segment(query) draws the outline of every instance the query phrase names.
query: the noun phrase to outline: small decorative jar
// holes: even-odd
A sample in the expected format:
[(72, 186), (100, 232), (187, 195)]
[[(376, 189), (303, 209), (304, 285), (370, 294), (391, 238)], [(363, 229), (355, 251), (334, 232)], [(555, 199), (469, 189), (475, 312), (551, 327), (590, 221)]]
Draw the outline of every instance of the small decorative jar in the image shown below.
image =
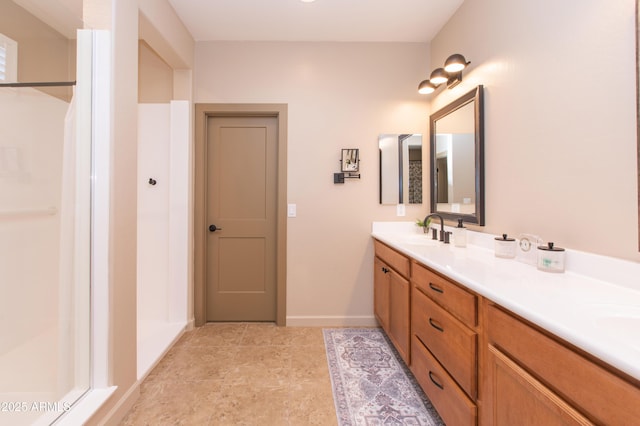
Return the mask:
[(509, 238), (506, 234), (502, 234), (502, 237), (496, 237), (494, 246), (495, 248), (495, 256), (503, 258), (515, 258), (516, 254), (516, 240), (513, 238)]
[(565, 249), (563, 248), (556, 247), (553, 242), (550, 242), (546, 245), (542, 245), (538, 246), (537, 267), (540, 270), (547, 272), (551, 272), (560, 273), (564, 272), (565, 266)]

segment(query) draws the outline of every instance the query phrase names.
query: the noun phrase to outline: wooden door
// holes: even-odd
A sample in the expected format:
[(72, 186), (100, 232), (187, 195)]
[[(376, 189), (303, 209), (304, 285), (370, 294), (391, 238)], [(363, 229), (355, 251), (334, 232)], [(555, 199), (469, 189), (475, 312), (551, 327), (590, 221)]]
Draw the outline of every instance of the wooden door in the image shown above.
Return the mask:
[(276, 221), (278, 132), (277, 117), (213, 116), (207, 118), (206, 198), (205, 202), (207, 226), (209, 230), (206, 243), (206, 321), (276, 321)]

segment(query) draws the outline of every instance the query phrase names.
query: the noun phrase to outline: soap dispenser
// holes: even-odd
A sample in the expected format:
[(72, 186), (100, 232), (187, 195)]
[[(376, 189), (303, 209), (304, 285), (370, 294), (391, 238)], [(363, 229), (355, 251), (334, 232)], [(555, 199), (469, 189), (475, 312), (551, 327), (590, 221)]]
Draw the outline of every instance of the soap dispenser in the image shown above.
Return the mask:
[(454, 245), (457, 247), (466, 247), (467, 241), (467, 229), (463, 225), (463, 219), (459, 217), (457, 227), (455, 228), (453, 233), (454, 239)]

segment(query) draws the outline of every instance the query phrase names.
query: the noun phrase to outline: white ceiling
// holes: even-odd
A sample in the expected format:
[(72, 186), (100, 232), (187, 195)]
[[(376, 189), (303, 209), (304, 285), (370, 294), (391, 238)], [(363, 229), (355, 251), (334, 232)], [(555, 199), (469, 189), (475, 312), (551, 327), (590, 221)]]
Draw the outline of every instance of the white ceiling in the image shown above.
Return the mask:
[(312, 3), (305, 3), (300, 0), (169, 0), (173, 7), (196, 41), (221, 40), (264, 41), (302, 41), (381, 42), (429, 42), (460, 6), (464, 0), (317, 0)]

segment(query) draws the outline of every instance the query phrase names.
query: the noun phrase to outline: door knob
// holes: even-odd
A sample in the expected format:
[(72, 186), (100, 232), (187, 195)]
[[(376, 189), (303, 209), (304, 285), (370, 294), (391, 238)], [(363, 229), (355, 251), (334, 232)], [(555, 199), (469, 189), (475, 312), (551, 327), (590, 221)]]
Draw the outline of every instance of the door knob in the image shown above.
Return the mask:
[(209, 226), (209, 230), (210, 232), (214, 232), (218, 230), (222, 230), (222, 228), (215, 227), (217, 226), (213, 224)]

